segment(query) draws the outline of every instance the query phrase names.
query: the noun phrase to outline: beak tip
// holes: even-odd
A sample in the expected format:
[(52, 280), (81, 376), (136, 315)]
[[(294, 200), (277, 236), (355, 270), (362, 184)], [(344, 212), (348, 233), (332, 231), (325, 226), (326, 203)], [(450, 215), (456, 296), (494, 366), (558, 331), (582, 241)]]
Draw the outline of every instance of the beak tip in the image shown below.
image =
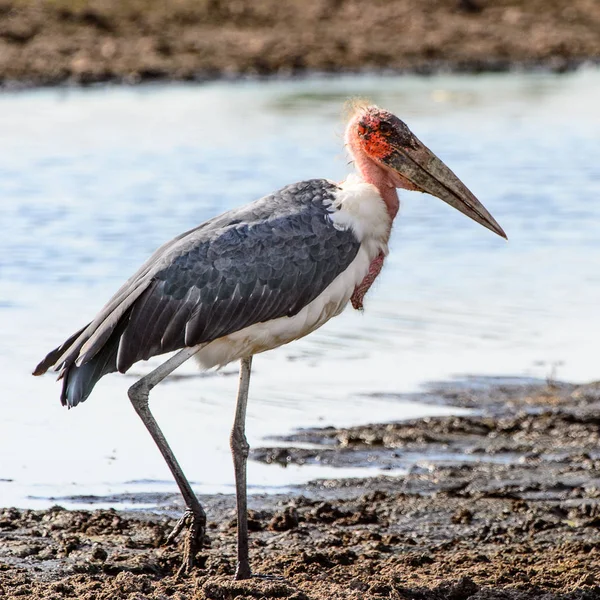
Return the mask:
[(495, 227), (491, 230), (508, 242), (508, 238), (504, 230), (496, 223), (494, 223)]

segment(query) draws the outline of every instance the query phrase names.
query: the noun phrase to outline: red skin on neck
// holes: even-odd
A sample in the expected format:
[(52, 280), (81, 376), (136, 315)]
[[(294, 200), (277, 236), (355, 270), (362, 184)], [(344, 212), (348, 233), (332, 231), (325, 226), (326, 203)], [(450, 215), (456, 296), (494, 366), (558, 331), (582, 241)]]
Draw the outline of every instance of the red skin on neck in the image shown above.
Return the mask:
[(357, 170), (364, 181), (373, 185), (377, 188), (387, 207), (390, 216), (393, 221), (399, 209), (399, 201), (397, 192), (395, 179), (390, 171), (373, 160), (365, 150), (363, 142), (357, 133), (357, 127), (351, 123), (348, 128), (347, 142)]
[(369, 268), (369, 272), (362, 281), (355, 289), (351, 297), (351, 303), (354, 309), (361, 310), (363, 309), (363, 301), (364, 297), (378, 275), (382, 268), (385, 257), (382, 251), (371, 263)]
[[(406, 179), (377, 162), (377, 158), (385, 155), (392, 151), (383, 136), (372, 136), (370, 140), (365, 140), (358, 136), (358, 121), (360, 114), (349, 123), (346, 133), (346, 141), (358, 172), (365, 182), (372, 184), (376, 187), (385, 203), (392, 222), (399, 210), (399, 200), (397, 192), (397, 188), (412, 190), (418, 189)], [(370, 264), (369, 271), (363, 280), (355, 289), (351, 298), (353, 308), (362, 310), (364, 297), (383, 267), (384, 255), (382, 251)]]

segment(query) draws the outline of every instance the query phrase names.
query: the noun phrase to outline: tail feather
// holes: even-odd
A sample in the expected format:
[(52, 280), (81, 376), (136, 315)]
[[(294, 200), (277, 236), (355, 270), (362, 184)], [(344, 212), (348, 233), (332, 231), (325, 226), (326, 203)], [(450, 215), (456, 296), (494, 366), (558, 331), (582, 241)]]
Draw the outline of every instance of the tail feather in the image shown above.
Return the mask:
[(63, 384), (61, 395), (61, 403), (71, 408), (86, 400), (101, 377), (117, 370), (117, 357), (120, 339), (127, 322), (123, 320), (113, 332), (110, 337), (92, 359), (79, 366), (74, 363), (65, 367), (62, 374)]
[(73, 343), (88, 326), (88, 324), (70, 337), (60, 346), (52, 351), (38, 364), (33, 372), (33, 376), (38, 376), (43, 374), (48, 371), (51, 367), (55, 366), (60, 357)]

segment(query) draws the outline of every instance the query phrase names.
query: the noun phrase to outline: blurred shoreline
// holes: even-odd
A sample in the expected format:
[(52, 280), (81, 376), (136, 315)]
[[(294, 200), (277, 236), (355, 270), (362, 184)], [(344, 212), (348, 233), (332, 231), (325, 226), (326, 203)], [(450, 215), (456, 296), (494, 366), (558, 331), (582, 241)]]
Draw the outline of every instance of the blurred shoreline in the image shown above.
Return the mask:
[(440, 72), (472, 72), (545, 69), (561, 73), (600, 59), (600, 3), (588, 0), (575, 0), (567, 4), (558, 0), (518, 0), (495, 2), (488, 0), (436, 0), (425, 3), (414, 0), (369, 3), (346, 0), (309, 0), (305, 2), (192, 0), (162, 3), (157, 0), (54, 0), (42, 3), (31, 0), (0, 0), (0, 84), (6, 88), (71, 84), (82, 85), (107, 82), (132, 83), (151, 81), (202, 81), (210, 79), (273, 76), (288, 77), (316, 73), (362, 72), (409, 72), (425, 74)]

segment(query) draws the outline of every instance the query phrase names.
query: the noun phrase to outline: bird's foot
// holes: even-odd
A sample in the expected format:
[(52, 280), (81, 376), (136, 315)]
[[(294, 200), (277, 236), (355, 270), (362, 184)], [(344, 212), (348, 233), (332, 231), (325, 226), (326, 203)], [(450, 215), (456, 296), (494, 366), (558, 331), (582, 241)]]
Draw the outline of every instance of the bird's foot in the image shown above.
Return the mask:
[(206, 517), (202, 514), (196, 514), (192, 509), (187, 509), (183, 515), (176, 524), (174, 528), (167, 538), (166, 545), (173, 544), (181, 532), (185, 529), (186, 531), (183, 543), (183, 562), (177, 573), (177, 577), (190, 574), (193, 569), (195, 560), (195, 555), (202, 547), (204, 537), (206, 529)]
[(235, 575), (235, 580), (245, 580), (252, 579), (266, 581), (283, 581), (285, 578), (281, 576), (270, 574), (258, 574), (252, 573), (248, 562), (238, 562)]

